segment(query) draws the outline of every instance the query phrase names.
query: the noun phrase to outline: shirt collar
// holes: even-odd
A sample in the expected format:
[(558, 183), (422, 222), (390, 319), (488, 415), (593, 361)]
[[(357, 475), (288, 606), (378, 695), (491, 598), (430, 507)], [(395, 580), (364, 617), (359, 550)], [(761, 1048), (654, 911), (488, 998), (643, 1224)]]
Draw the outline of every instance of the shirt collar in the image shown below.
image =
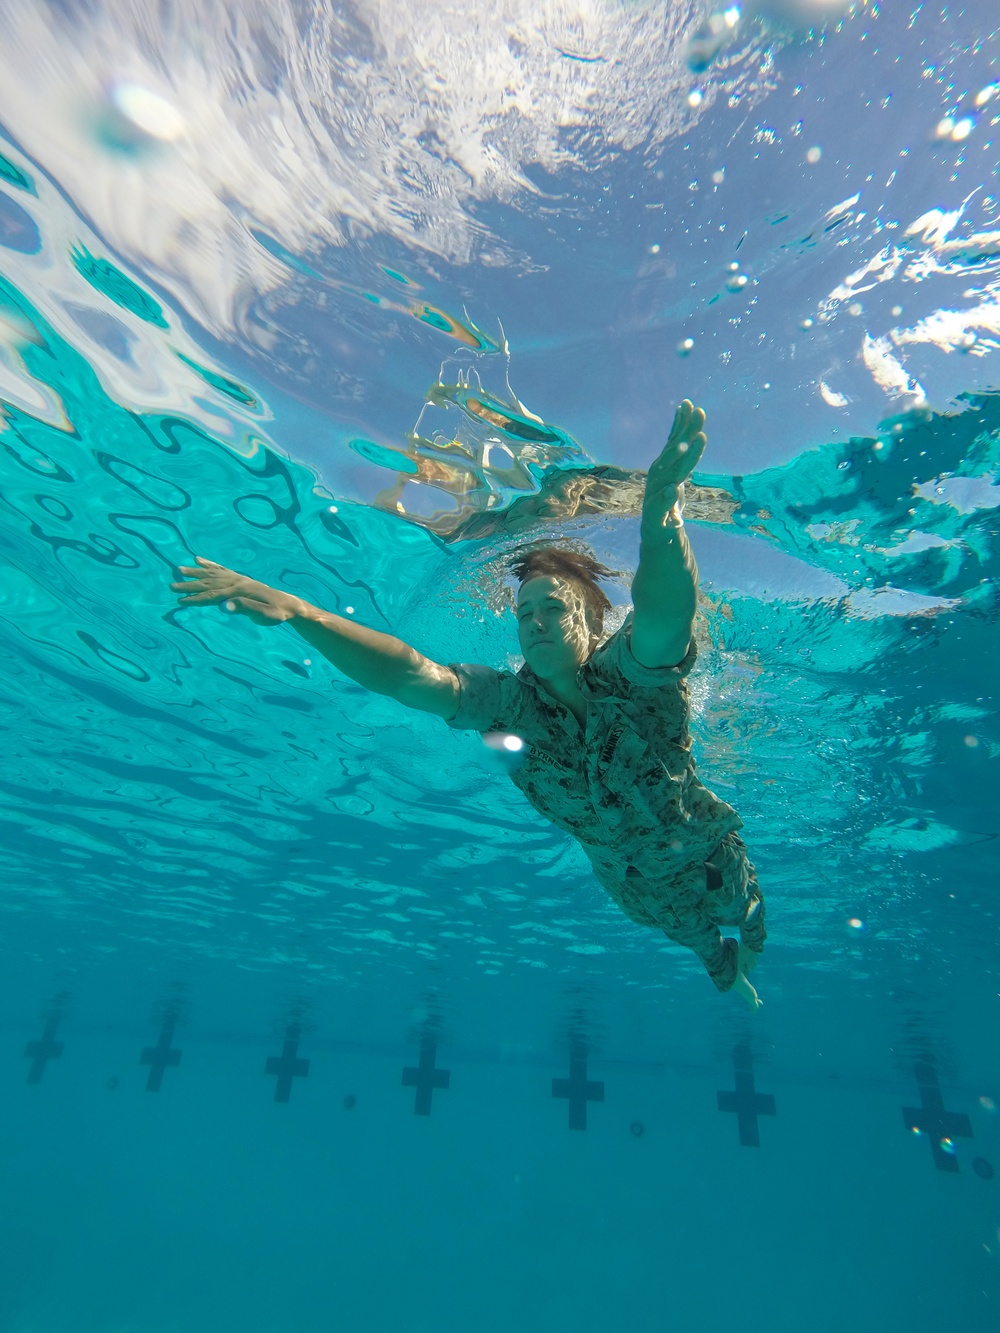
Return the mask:
[[(542, 707), (566, 715), (569, 719), (573, 716), (570, 710), (547, 691), (541, 681), (526, 662), (517, 672), (517, 677), (534, 692)], [(582, 694), (587, 701), (603, 697), (601, 691), (595, 688), (591, 681), (591, 658), (578, 669), (577, 680)], [(577, 721), (573, 718), (574, 726)]]

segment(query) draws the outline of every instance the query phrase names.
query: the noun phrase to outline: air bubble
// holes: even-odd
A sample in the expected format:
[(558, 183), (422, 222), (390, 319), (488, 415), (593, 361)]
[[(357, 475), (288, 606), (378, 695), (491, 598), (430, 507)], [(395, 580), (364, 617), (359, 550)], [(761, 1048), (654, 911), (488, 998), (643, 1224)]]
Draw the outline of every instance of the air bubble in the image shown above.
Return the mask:
[(806, 154), (806, 161), (810, 164), (814, 164), (818, 163), (822, 155), (822, 149), (818, 146), (814, 146), (809, 148)]
[(107, 104), (96, 127), (100, 138), (108, 148), (130, 153), (138, 153), (163, 143), (173, 142), (181, 137), (185, 128), (184, 117), (168, 100), (136, 83), (122, 83), (110, 88)]
[(521, 737), (513, 733), (491, 732), (483, 735), (482, 739), (484, 745), (493, 750), (510, 752), (515, 753), (523, 750), (525, 743)]
[(679, 356), (686, 356), (690, 354), (694, 347), (694, 340), (689, 337), (678, 342), (676, 350)]
[(482, 735), (482, 744), (491, 756), (491, 766), (496, 767), (505, 772), (509, 772), (518, 767), (525, 756), (527, 747), (523, 739), (514, 733), (494, 732)]

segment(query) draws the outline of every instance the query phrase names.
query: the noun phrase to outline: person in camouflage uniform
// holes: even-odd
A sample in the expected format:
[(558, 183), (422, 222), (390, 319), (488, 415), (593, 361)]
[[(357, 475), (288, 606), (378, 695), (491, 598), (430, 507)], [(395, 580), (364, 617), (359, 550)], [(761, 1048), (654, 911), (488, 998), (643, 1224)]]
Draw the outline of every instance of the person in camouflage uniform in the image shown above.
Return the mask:
[[(402, 641), (327, 612), (206, 560), (180, 570), (191, 581), (174, 583), (184, 605), (224, 604), (263, 625), (286, 621), (345, 674), (369, 688), (444, 719), (451, 727), (515, 736), (523, 749), (523, 760), (510, 775), (537, 811), (580, 842), (604, 888), (628, 917), (695, 951), (719, 991), (735, 990), (754, 1010), (762, 1004), (749, 978), (765, 942), (763, 894), (738, 831), (743, 825), (735, 810), (699, 782), (692, 757), (686, 679), (697, 657), (692, 631), (697, 599), (697, 567), (683, 524), (684, 485), (705, 450), (705, 413), (686, 399), (678, 409), (667, 443), (647, 474), (641, 512), (639, 565), (632, 584), (633, 609), (617, 632), (603, 639), (603, 621), (610, 604), (598, 581), (611, 573), (587, 555), (550, 545), (531, 547), (516, 560), (518, 633), (525, 664), (516, 674), (477, 664), (439, 664), (423, 656)], [(736, 928), (738, 939), (723, 937), (722, 928)]]

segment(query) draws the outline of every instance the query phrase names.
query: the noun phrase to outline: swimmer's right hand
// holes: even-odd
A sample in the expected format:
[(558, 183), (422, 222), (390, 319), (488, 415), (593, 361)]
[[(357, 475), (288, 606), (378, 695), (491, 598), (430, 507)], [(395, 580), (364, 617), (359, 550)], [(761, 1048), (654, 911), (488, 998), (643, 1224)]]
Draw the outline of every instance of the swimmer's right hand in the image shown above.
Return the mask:
[(244, 614), (258, 625), (271, 625), (285, 622), (300, 614), (304, 605), (299, 598), (276, 590), (261, 582), (251, 579), (221, 565), (201, 557), (196, 557), (196, 567), (180, 567), (179, 571), (186, 579), (171, 584), (172, 591), (184, 594), (177, 599), (180, 606), (199, 606), (222, 605), (231, 612)]

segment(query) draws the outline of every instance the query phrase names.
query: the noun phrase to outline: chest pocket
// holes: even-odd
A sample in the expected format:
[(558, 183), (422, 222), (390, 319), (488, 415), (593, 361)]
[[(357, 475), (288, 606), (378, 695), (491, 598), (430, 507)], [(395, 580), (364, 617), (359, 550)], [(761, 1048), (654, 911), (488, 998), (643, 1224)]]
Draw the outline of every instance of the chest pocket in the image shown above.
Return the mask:
[(530, 745), (527, 759), (509, 775), (529, 801), (547, 820), (585, 842), (593, 832), (595, 824), (594, 809), (585, 771), (581, 762), (572, 764), (540, 746)]
[(603, 808), (620, 810), (623, 814), (630, 809), (652, 817), (658, 803), (654, 795), (662, 783), (670, 781), (669, 774), (627, 719), (622, 718), (613, 724), (598, 751), (593, 771), (599, 791), (598, 801)]

